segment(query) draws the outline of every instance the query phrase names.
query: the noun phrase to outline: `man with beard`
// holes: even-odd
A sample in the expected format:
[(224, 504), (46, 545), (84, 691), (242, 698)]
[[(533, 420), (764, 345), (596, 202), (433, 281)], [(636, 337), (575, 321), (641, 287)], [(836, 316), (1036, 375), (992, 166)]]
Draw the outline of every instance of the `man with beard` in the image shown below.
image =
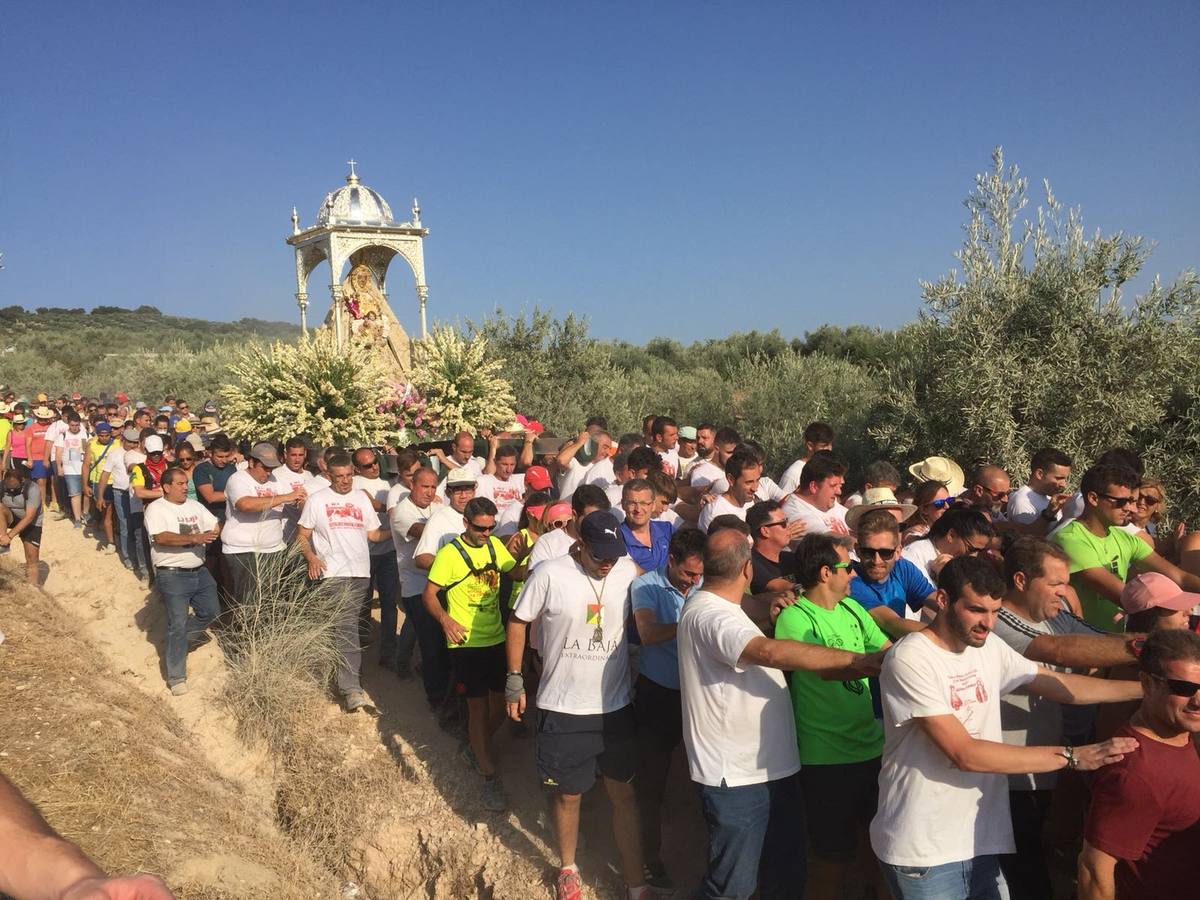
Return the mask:
[(895, 899), (969, 897), (975, 900), (1000, 900), (1009, 896), (999, 865), (999, 856), (1014, 850), (1005, 774), (1059, 771), (1066, 768), (1090, 771), (1117, 762), (1138, 749), (1139, 740), (1125, 736), (1086, 746), (1013, 746), (1002, 742), (1000, 697), (1017, 689), (1062, 703), (1081, 704), (1124, 701), (1141, 695), (1141, 685), (1054, 672), (1026, 659), (999, 640), (988, 640), (1004, 595), (1004, 582), (992, 564), (965, 555), (951, 561), (941, 570), (934, 604), (938, 610), (930, 627), (900, 639), (884, 658), (880, 679), (883, 701), (884, 742), (878, 811), (871, 825), (871, 843)]
[(907, 633), (924, 627), (918, 615), (924, 605), (933, 599), (934, 587), (918, 567), (900, 556), (900, 541), (898, 523), (890, 511), (877, 508), (865, 514), (856, 523), (858, 563), (853, 567), (857, 577), (850, 582), (850, 596), (858, 602), (890, 637), (897, 639)]

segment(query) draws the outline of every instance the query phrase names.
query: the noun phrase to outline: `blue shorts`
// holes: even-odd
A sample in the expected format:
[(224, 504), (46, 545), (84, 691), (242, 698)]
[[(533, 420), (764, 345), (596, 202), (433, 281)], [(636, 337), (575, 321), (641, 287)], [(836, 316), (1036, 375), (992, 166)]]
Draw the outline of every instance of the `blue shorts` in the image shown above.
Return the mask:
[(81, 496), (83, 492), (82, 487), (82, 475), (65, 474), (62, 476), (65, 481), (69, 498)]
[(30, 469), (30, 474), (33, 479), (40, 479), (48, 477), (50, 473), (44, 461), (39, 460), (32, 462)]

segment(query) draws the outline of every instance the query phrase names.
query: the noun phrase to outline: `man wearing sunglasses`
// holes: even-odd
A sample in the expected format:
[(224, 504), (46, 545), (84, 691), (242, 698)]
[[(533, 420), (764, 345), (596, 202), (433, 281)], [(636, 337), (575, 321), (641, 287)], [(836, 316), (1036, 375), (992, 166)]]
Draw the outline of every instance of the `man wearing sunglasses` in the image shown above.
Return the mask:
[(935, 618), (928, 628), (898, 640), (884, 659), (880, 680), (883, 701), (884, 745), (879, 787), (879, 808), (870, 826), (871, 842), (894, 898), (901, 900), (959, 899), (1004, 900), (1010, 896), (997, 857), (1014, 851), (1007, 782), (1002, 774), (1052, 772), (1067, 768), (1092, 771), (1138, 752), (1140, 739), (1121, 737), (1086, 746), (1015, 746), (1002, 741), (1000, 698), (1018, 689), (1059, 703), (1080, 704), (1119, 702), (1139, 697), (1141, 685), (1055, 672), (1022, 657), (1000, 640), (988, 640), (1004, 595), (1004, 583), (993, 564), (966, 555), (948, 562), (939, 575)]
[(500, 607), (500, 575), (506, 572), (519, 581), (525, 575), (526, 542), (515, 539), (507, 546), (493, 535), (498, 510), (491, 500), (476, 496), (466, 503), (462, 515), (463, 532), (440, 548), (431, 565), (423, 595), (424, 608), (441, 626), (449, 653), (454, 682), (466, 700), (468, 715), (468, 737), (474, 765), (484, 778), (483, 801), (485, 808), (498, 812), (507, 806), (496, 771), (491, 738), (504, 720), (505, 636)]
[(1141, 538), (1122, 529), (1129, 519), (1140, 477), (1132, 470), (1120, 465), (1093, 465), (1082, 477), (1080, 488), (1084, 509), (1080, 516), (1054, 533), (1051, 538), (1065, 550), (1070, 558), (1071, 582), (1081, 602), (1085, 620), (1096, 628), (1110, 632), (1122, 630), (1122, 625), (1114, 621), (1123, 588), (1131, 569), (1137, 572), (1156, 572), (1168, 577), (1184, 590), (1200, 593), (1200, 577), (1186, 572), (1157, 553)]
[(1200, 637), (1190, 631), (1167, 629), (1150, 634), (1137, 661), (1144, 696), (1134, 718), (1116, 734), (1138, 740), (1139, 751), (1097, 774), (1091, 786), (1092, 794), (1078, 869), (1078, 900), (1182, 900), (1196, 896), (1196, 861), (1200, 854), (1200, 762), (1193, 742), (1200, 729)]
[(909, 560), (901, 558), (899, 526), (895, 516), (888, 509), (875, 509), (861, 516), (856, 523), (858, 561), (853, 568), (857, 577), (850, 581), (849, 595), (869, 613), (879, 627), (893, 639), (898, 639), (908, 633), (925, 627), (919, 615), (923, 607), (933, 599), (935, 588), (923, 572)]
[[(811, 900), (837, 900), (864, 833), (877, 807), (883, 734), (875, 715), (867, 678), (827, 680), (812, 672), (795, 671), (789, 682), (801, 765), (800, 776), (809, 843), (814, 855), (806, 896)], [(795, 603), (778, 614), (775, 637), (863, 653), (886, 651), (892, 642), (858, 603), (848, 596), (851, 573), (847, 539), (827, 534), (805, 536), (795, 550), (794, 569), (801, 592)], [(878, 883), (876, 895), (884, 896), (884, 884)]]
[(959, 497), (959, 505), (976, 509), (993, 522), (1005, 521), (1005, 511), (1011, 491), (1011, 481), (1004, 469), (996, 465), (988, 464), (979, 467), (973, 471), (964, 491)]

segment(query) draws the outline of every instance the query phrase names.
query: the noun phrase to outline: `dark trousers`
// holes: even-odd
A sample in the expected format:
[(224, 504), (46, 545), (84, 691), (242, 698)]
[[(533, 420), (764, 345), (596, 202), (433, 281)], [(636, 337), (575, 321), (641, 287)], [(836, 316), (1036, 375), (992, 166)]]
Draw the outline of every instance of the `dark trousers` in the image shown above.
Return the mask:
[(1016, 853), (999, 856), (1001, 869), (1013, 897), (1025, 900), (1053, 900), (1053, 890), (1046, 862), (1043, 838), (1044, 824), (1051, 806), (1053, 790), (1009, 791), (1010, 806)]
[(661, 814), (672, 757), (682, 738), (681, 692), (661, 685), (643, 675), (639, 675), (635, 687), (634, 709), (637, 725), (638, 762), (635, 789), (638, 802), (644, 859), (649, 863), (661, 864)]
[(270, 553), (249, 552), (232, 554), (223, 554), (232, 584), (233, 603), (240, 605), (257, 602), (261, 572), (285, 551), (280, 550)]
[(402, 598), (404, 612), (415, 628), (421, 655), (421, 673), (427, 700), (432, 708), (438, 708), (446, 699), (450, 674), (450, 661), (445, 635), (441, 627), (425, 607), (421, 595)]
[(368, 605), (373, 592), (378, 592), (380, 607), (380, 660), (390, 663), (394, 662), (397, 654), (398, 597), (399, 591), (398, 562), (394, 552), (390, 547), (386, 553), (374, 554), (370, 555), (370, 574), (369, 587), (366, 593)]
[(806, 855), (803, 849), (804, 821), (797, 774), (773, 781), (736, 787), (718, 786), (699, 786), (709, 840), (707, 870), (692, 900), (748, 900), (757, 888), (760, 900), (792, 900), (803, 898), (806, 878)]

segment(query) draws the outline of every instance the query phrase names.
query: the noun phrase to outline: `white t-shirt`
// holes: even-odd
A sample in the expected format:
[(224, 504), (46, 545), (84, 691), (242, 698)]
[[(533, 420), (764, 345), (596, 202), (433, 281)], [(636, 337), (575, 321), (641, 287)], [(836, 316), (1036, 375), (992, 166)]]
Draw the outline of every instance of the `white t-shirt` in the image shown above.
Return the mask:
[(589, 469), (590, 465), (586, 466), (580, 463), (573, 455), (565, 470), (560, 473), (558, 483), (558, 498), (563, 501), (569, 501), (577, 487), (583, 483)]
[(477, 482), (475, 496), (488, 498), (496, 505), (498, 513), (502, 513), (515, 504), (519, 509), (525, 492), (524, 475), (514, 473), (505, 481), (500, 480), (495, 474), (487, 474), (480, 476)]
[(236, 501), (245, 498), (276, 496), (291, 491), (269, 481), (259, 484), (247, 470), (236, 471), (229, 479), (224, 490), (226, 498), (226, 522), (221, 534), (223, 554), (233, 554), (251, 552), (266, 553), (284, 549), (282, 508), (278, 506), (262, 512), (240, 512), (235, 508)]
[(935, 866), (982, 856), (1014, 852), (1006, 775), (959, 771), (916, 722), (915, 718), (954, 715), (975, 739), (1002, 742), (1001, 697), (1034, 679), (1038, 671), (1037, 664), (1019, 655), (1002, 641), (992, 637), (983, 646), (954, 653), (940, 647), (920, 631), (900, 639), (885, 658), (880, 678), (885, 734), (878, 810), (870, 826), (871, 844), (880, 861), (899, 866)]
[(102, 473), (107, 472), (109, 476), (108, 484), (115, 490), (127, 491), (129, 487), (129, 475), (125, 462), (125, 452), (118, 447), (106, 454), (101, 470)]
[(493, 533), (499, 537), (507, 537), (516, 533), (519, 529), (520, 516), (523, 508), (523, 502), (519, 502), (510, 505), (498, 515)]
[[(773, 480), (766, 476), (761, 476), (755, 492), (756, 499), (760, 501), (774, 500), (781, 503), (786, 500), (789, 494), (783, 491)], [(710, 492), (715, 495), (722, 495), (728, 492), (728, 483), (727, 478), (723, 475), (711, 483)]]
[[(1035, 522), (1042, 512), (1048, 507), (1050, 498), (1034, 490), (1028, 485), (1024, 485), (1016, 490), (1009, 499), (1006, 511), (1008, 519), (1019, 524), (1029, 524)], [(1055, 521), (1061, 520), (1062, 513), (1060, 509)]]
[(929, 579), (931, 583), (936, 584), (936, 578), (929, 568), (939, 554), (932, 541), (927, 539), (918, 539), (905, 546), (902, 550), (901, 557), (908, 560), (922, 570)]
[(299, 522), (300, 526), (312, 530), (312, 547), (316, 555), (327, 564), (321, 577), (370, 577), (369, 543), (367, 533), (378, 528), (378, 516), (364, 491), (353, 489), (344, 495), (327, 488), (309, 496), (304, 505)]
[(847, 509), (836, 501), (831, 510), (823, 511), (793, 493), (783, 504), (782, 510), (789, 521), (799, 519), (805, 522), (805, 534), (820, 534), (832, 532), (848, 534), (845, 518)]
[(408, 535), (414, 524), (426, 522), (442, 506), (431, 503), (424, 509), (418, 508), (409, 495), (405, 497), (390, 509), (389, 518), (393, 545), (397, 558), (399, 579), (402, 597), (412, 597), (422, 593), (427, 582), (427, 571), (416, 567), (412, 560), (419, 540)]
[(702, 589), (685, 602), (677, 631), (684, 741), (692, 780), (702, 785), (735, 787), (772, 781), (789, 776), (800, 769), (792, 704), (782, 670), (753, 665), (740, 666), (739, 659), (751, 639), (763, 636), (740, 606)]
[(662, 451), (655, 450), (660, 456), (663, 462), (663, 468), (665, 472), (673, 478), (677, 478), (679, 466), (678, 452), (677, 447)]
[(700, 529), (707, 532), (712, 520), (718, 516), (732, 514), (744, 521), (748, 510), (758, 499), (752, 500), (740, 507), (725, 495), (721, 495), (713, 502), (705, 504), (700, 513), (697, 524)]
[[(368, 479), (362, 476), (354, 475), (352, 483), (352, 489), (364, 491), (377, 502), (384, 506), (385, 510), (377, 513), (378, 527), (384, 530), (389, 529), (389, 519), (386, 510), (386, 502), (391, 487), (387, 481), (381, 478)], [(384, 541), (370, 542), (370, 555), (381, 555), (394, 552), (393, 542), (389, 539)]]
[(527, 573), (532, 574), (541, 563), (567, 556), (576, 539), (568, 534), (565, 528), (551, 530), (539, 536), (534, 544), (527, 561)]
[(126, 488), (129, 492), (130, 512), (142, 512), (144, 509), (144, 504), (142, 500), (136, 496), (134, 492), (129, 485), (129, 472), (133, 466), (146, 461), (147, 457), (141, 450), (135, 448), (125, 452), (124, 457), (124, 462), (126, 469)]
[(583, 480), (583, 484), (595, 484), (605, 490), (616, 481), (611, 457), (606, 456), (606, 458), (594, 460), (592, 464), (588, 466)]
[(386, 511), (390, 514), (393, 508), (410, 494), (411, 490), (400, 481), (397, 481), (389, 490), (385, 502)]
[(426, 554), (435, 555), (440, 548), (454, 537), (460, 535), (464, 529), (464, 515), (448, 504), (440, 504), (429, 517), (423, 532), (414, 549), (414, 557)]
[[(639, 570), (627, 556), (620, 559), (603, 580), (591, 578), (574, 558), (568, 557), (548, 561), (526, 580), (512, 614), (526, 622), (537, 621), (544, 668), (537, 696), (537, 708), (575, 715), (599, 714), (616, 711), (630, 705), (633, 695), (625, 625), (631, 613), (629, 589)], [(598, 629), (603, 639), (596, 641)]]
[(68, 424), (60, 419), (62, 418), (57, 418), (49, 424), (44, 434), (45, 447), (51, 447), (56, 445), (58, 438), (68, 430)]
[[(285, 465), (273, 469), (267, 483), (275, 486), (277, 493), (288, 494), (299, 488), (303, 488), (311, 494), (328, 487), (328, 483), (318, 478), (306, 470), (296, 473)], [(285, 542), (290, 543), (294, 538), (302, 507), (296, 504), (287, 504), (281, 508), (283, 516), (283, 532)]]
[(81, 429), (75, 433), (71, 433), (66, 427), (64, 422), (55, 424), (64, 424), (64, 428), (53, 441), (59, 466), (59, 473), (63, 475), (82, 475), (82, 466), (85, 447), (89, 439), (86, 433)]
[(188, 569), (195, 569), (203, 566), (205, 561), (206, 545), (168, 547), (153, 542), (154, 535), (165, 533), (180, 534), (196, 534), (212, 531), (219, 520), (198, 500), (185, 499), (183, 503), (175, 504), (164, 498), (150, 502), (144, 509), (144, 522), (146, 533), (150, 538), (151, 560), (156, 567), (165, 566)]
[(802, 459), (797, 459), (785, 469), (781, 476), (779, 483), (780, 488), (789, 493), (793, 493), (798, 489), (801, 476), (807, 460)]
[(720, 482), (725, 483), (724, 470), (710, 459), (706, 459), (692, 465), (689, 475), (691, 486), (698, 488), (708, 487)]

